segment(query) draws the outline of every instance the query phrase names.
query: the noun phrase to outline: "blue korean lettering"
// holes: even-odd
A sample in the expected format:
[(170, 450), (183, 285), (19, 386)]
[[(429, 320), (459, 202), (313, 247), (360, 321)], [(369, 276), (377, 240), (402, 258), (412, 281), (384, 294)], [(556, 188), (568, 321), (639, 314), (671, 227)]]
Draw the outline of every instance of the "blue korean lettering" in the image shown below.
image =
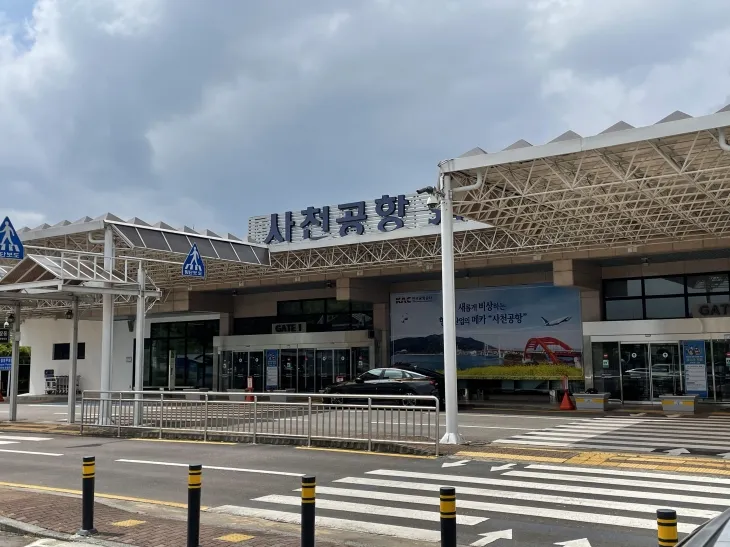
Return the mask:
[[(429, 219), (428, 223), (434, 225), (440, 225), (441, 219), (441, 210), (438, 208), (431, 210), (431, 216)], [(454, 219), (457, 221), (464, 221), (464, 216), (454, 215)]]
[(367, 216), (365, 212), (365, 202), (363, 201), (337, 205), (338, 209), (344, 212), (343, 216), (336, 219), (336, 221), (340, 226), (340, 236), (342, 237), (346, 236), (351, 228), (356, 230), (357, 235), (363, 235), (365, 231), (363, 223), (367, 220)]
[(329, 207), (327, 206), (320, 208), (316, 208), (311, 206), (300, 212), (304, 217), (304, 219), (299, 226), (303, 229), (303, 239), (319, 239), (317, 238), (312, 238), (312, 227), (321, 227), (321, 231), (325, 233), (329, 232), (330, 228), (330, 220)]
[(279, 214), (272, 214), (270, 217), (270, 225), (269, 232), (264, 242), (269, 245), (273, 241), (279, 242), (279, 243), (292, 241), (292, 228), (294, 227), (295, 223), (292, 218), (292, 212), (285, 212), (284, 231), (284, 235), (282, 236), (279, 226)]
[[(383, 232), (395, 230), (404, 227), (404, 222), (401, 218), (405, 216), (405, 207), (411, 202), (401, 194), (396, 197), (385, 194), (380, 198), (375, 200), (375, 209), (377, 214), (382, 218), (378, 225), (378, 230)], [(392, 230), (388, 230), (387, 225), (392, 223), (394, 226)]]

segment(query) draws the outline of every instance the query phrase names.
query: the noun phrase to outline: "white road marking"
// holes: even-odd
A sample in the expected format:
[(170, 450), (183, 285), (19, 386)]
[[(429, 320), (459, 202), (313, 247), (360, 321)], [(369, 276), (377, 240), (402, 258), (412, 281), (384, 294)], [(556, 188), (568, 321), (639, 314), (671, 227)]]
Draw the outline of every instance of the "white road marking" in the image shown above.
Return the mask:
[(609, 428), (586, 426), (562, 425), (551, 428), (532, 430), (535, 431), (568, 433), (577, 432), (591, 432), (597, 434), (602, 434), (617, 431), (623, 434), (628, 435), (639, 434), (647, 436), (656, 436), (665, 437), (671, 433), (676, 433), (688, 437), (695, 437), (706, 438), (707, 434), (711, 434), (713, 438), (730, 438), (730, 428), (727, 434), (718, 434), (718, 427), (704, 429), (696, 428), (680, 429), (673, 427), (660, 427), (662, 428), (648, 426), (644, 427), (636, 426), (631, 426), (630, 429), (624, 428), (617, 430)]
[[(686, 492), (690, 486), (685, 484), (661, 483), (640, 480), (600, 477), (570, 476), (564, 473), (559, 474), (524, 471), (509, 471), (502, 474), (502, 476), (510, 476), (539, 479), (553, 480), (582, 483), (585, 482), (593, 484), (605, 484), (621, 486), (627, 486), (639, 488), (646, 488), (676, 490)], [(691, 490), (695, 492), (701, 492), (713, 494), (730, 495), (730, 488), (723, 488), (695, 484), (691, 486)]]
[[(418, 541), (433, 542), (439, 542), (441, 536), (440, 531), (426, 530), (417, 528), (389, 525), (376, 522), (362, 521), (325, 517), (317, 515), (314, 523), (319, 527), (396, 537)], [(280, 511), (238, 506), (227, 505), (209, 509), (208, 511), (269, 520), (300, 525), (300, 514)]]
[[(555, 492), (557, 487), (574, 488), (573, 484), (558, 484), (541, 481), (526, 481), (510, 480), (482, 477), (451, 475), (387, 470), (382, 469), (368, 472), (368, 474), (383, 476), (420, 479), (437, 481), (441, 483), (446, 482), (500, 486), (513, 489), (518, 488)], [(730, 498), (713, 498), (684, 494), (674, 494), (670, 492), (653, 492), (649, 491), (610, 489), (587, 486), (581, 486), (581, 493), (592, 495), (651, 500), (666, 502), (671, 501), (673, 502), (715, 506), (730, 506)], [(380, 485), (379, 479), (363, 478), (346, 478), (333, 481), (336, 483), (343, 482), (362, 485)]]
[(0, 434), (0, 440), (17, 441), (32, 441), (36, 442), (52, 440), (52, 438), (43, 437), (25, 436), (19, 436)]
[[(659, 447), (670, 448), (676, 448), (680, 445), (685, 448), (691, 448), (709, 450), (720, 450), (730, 446), (730, 443), (723, 442), (706, 441), (706, 444), (695, 444), (681, 440), (673, 442), (667, 442), (641, 437), (625, 437), (603, 436), (599, 438), (595, 437), (588, 439), (592, 444), (607, 445), (618, 445), (625, 447), (636, 445), (640, 447), (645, 447), (648, 443), (655, 449)], [(583, 444), (580, 439), (568, 439), (555, 435), (536, 435), (531, 437), (521, 436), (512, 437), (511, 439), (518, 440), (544, 440), (550, 442), (567, 442), (569, 446)]]
[[(563, 442), (537, 441), (531, 441), (507, 439), (501, 439), (493, 441), (492, 444), (506, 444), (529, 445), (536, 446), (559, 447), (571, 447), (574, 443), (569, 441)], [(614, 446), (608, 447), (604, 445), (587, 444), (582, 442), (580, 444), (580, 448), (590, 448), (622, 450), (637, 452), (652, 452), (654, 448), (627, 446)]]
[[(322, 499), (318, 497), (316, 501), (317, 509), (352, 512), (364, 515), (376, 515), (435, 522), (440, 522), (440, 512), (416, 510), (399, 507), (394, 507), (329, 500)], [(252, 500), (261, 502), (288, 505), (299, 507), (302, 503), (300, 496), (268, 495)], [(472, 526), (488, 520), (488, 517), (476, 517), (457, 514), (457, 523), (465, 525)], [(318, 493), (322, 494), (322, 488), (318, 487)]]
[(592, 468), (565, 467), (539, 464), (532, 464), (525, 467), (528, 469), (563, 472), (621, 476), (635, 477), (640, 478), (650, 478), (660, 480), (668, 480), (685, 481), (718, 484), (726, 484), (730, 485), (730, 479), (720, 478), (712, 476), (686, 475), (670, 473), (629, 471), (623, 468), (619, 469)]
[(4, 449), (0, 449), (0, 453), (26, 454), (27, 455), (36, 455), (54, 457), (58, 457), (63, 456), (63, 454), (57, 453), (50, 453), (30, 451), (16, 450)]
[[(561, 504), (611, 509), (641, 513), (656, 514), (656, 504), (643, 504), (552, 495), (546, 495), (529, 492), (519, 492), (508, 490), (497, 490), (466, 487), (459, 487), (456, 495), (476, 496), (527, 501), (557, 505)], [(317, 487), (317, 494), (327, 494), (345, 497), (354, 497), (408, 503), (431, 505), (439, 505), (439, 499), (435, 496), (421, 496), (398, 494), (368, 490), (349, 489), (330, 487)], [(338, 481), (350, 484), (363, 482), (367, 482), (367, 486), (371, 486), (433, 492), (439, 492), (440, 485), (435, 483), (415, 483), (400, 481), (365, 479), (357, 479), (358, 482), (352, 481), (348, 480)], [(687, 508), (676, 508), (677, 512), (683, 516), (710, 519), (722, 513), (716, 511)], [(456, 504), (461, 508), (479, 510), (483, 509), (481, 502), (476, 502), (459, 497)], [(321, 503), (318, 497), (317, 504)]]
[[(300, 473), (255, 469), (215, 466), (211, 466), (203, 464), (203, 470), (215, 470), (241, 472), (261, 474), (300, 477), (304, 476), (304, 474)], [(119, 459), (115, 462), (138, 464), (155, 465), (167, 466), (188, 467), (188, 464), (184, 463), (165, 462), (127, 459)]]

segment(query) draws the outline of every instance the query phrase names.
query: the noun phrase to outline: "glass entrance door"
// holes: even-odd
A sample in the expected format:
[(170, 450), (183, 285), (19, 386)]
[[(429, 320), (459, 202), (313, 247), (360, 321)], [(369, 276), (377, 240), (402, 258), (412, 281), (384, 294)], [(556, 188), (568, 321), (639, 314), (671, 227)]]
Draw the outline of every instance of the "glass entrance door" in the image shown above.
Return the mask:
[(248, 371), (248, 352), (233, 352), (232, 365), (232, 369), (230, 379), (230, 389), (246, 389), (247, 385)]
[(679, 369), (679, 345), (676, 343), (668, 343), (666, 344), (650, 344), (652, 395), (652, 400), (658, 400), (661, 395), (671, 395), (681, 388), (681, 377)]
[(658, 401), (661, 396), (675, 393), (682, 388), (679, 347), (679, 343), (633, 344), (620, 343), (620, 347), (622, 388), (624, 401)]
[(249, 374), (253, 379), (253, 387), (254, 391), (259, 393), (265, 391), (264, 380), (264, 351), (251, 351), (249, 354)]
[(315, 382), (315, 349), (298, 349), (298, 391), (301, 392), (312, 393), (316, 391)]
[(623, 392), (623, 397), (625, 401), (651, 401), (651, 390), (650, 369), (647, 344), (624, 344), (620, 344), (621, 368), (621, 373)]
[(316, 349), (316, 370), (318, 385), (318, 389), (321, 390), (334, 383), (333, 372), (333, 350), (322, 350)]
[(297, 349), (280, 349), (280, 367), (281, 389), (297, 389)]
[(336, 349), (334, 352), (334, 370), (335, 382), (344, 382), (350, 380), (352, 377), (352, 372), (350, 366), (350, 349)]

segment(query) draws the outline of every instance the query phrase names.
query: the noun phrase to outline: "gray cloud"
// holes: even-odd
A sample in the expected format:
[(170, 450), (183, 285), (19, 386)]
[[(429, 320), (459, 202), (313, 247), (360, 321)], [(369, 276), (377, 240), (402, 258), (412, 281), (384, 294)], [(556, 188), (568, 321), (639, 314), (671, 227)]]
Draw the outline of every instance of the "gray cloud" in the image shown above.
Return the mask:
[(292, 208), (375, 197), (382, 193), (411, 190), (434, 177), (436, 162), (477, 146), (496, 151), (523, 137), (537, 145), (571, 128), (584, 134), (600, 131), (621, 117), (632, 124), (652, 123), (676, 108), (697, 116), (718, 109), (729, 99), (730, 4), (717, 0), (689, 4), (681, 0), (534, 0), (309, 0), (207, 0), (38, 0), (31, 14), (10, 2), (0, 24), (0, 175), (10, 207), (17, 217), (49, 222), (107, 212), (245, 234), (247, 216)]

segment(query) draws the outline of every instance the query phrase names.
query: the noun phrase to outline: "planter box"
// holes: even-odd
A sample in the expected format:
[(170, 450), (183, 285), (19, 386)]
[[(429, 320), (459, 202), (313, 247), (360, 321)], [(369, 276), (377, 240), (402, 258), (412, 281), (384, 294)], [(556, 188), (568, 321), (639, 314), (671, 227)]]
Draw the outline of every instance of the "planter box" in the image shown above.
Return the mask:
[(604, 411), (607, 410), (610, 393), (599, 393), (595, 394), (583, 393), (575, 393), (574, 398), (577, 410), (600, 410)]
[(696, 395), (688, 396), (668, 396), (661, 396), (661, 402), (663, 411), (670, 413), (683, 413), (694, 414), (698, 397)]

